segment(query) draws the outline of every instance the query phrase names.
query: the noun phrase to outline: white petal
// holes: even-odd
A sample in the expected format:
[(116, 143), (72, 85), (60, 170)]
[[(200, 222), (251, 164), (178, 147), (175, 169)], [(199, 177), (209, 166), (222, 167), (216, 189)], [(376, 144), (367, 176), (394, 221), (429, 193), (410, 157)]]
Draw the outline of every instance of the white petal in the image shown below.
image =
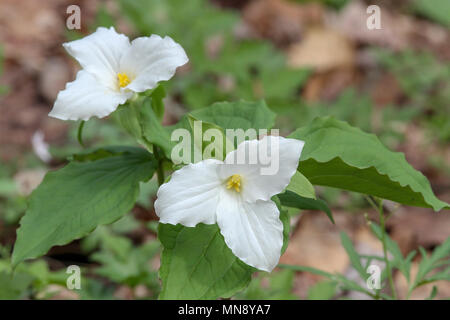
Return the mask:
[[(295, 173), (297, 169), (301, 153), (304, 145), (303, 141), (274, 136), (266, 136), (260, 140), (252, 140), (241, 143), (236, 150), (229, 153), (225, 160), (225, 165), (221, 167), (219, 174), (222, 179), (229, 177), (234, 174), (241, 174), (241, 192), (242, 196), (245, 201), (253, 202), (257, 200), (270, 200), (271, 196), (281, 193), (289, 183), (291, 178)], [(257, 155), (256, 161), (251, 162), (252, 155)], [(267, 159), (262, 158), (260, 154), (267, 154)], [(239, 161), (245, 158), (245, 162)]]
[(171, 38), (167, 36), (163, 38), (157, 35), (152, 35), (149, 37), (140, 37), (132, 41), (131, 46), (127, 53), (122, 57), (120, 65), (121, 71), (134, 78), (130, 84), (126, 88), (130, 89), (136, 92), (142, 92), (155, 87), (159, 81), (169, 80), (174, 75), (176, 68), (185, 64), (188, 60), (187, 56), (183, 48)]
[(217, 222), (227, 245), (237, 257), (249, 265), (261, 270), (270, 272), (278, 263), (280, 257), (283, 240), (283, 225), (279, 218), (279, 210), (273, 201), (257, 201), (253, 203), (244, 202), (237, 192), (228, 190), (223, 190), (221, 196), (217, 210)]
[(111, 89), (117, 89), (117, 74), (120, 70), (119, 66), (122, 55), (126, 53), (130, 47), (129, 38), (122, 34), (118, 34), (113, 27), (108, 28), (100, 27), (95, 32), (81, 39), (63, 44), (68, 53), (74, 57), (79, 62), (83, 69), (95, 75), (98, 79)]
[(197, 163), (188, 165), (173, 173), (170, 181), (164, 184), (159, 188), (155, 205), (155, 212), (160, 218), (160, 223), (167, 223), (175, 225), (179, 223), (185, 226), (192, 227), (199, 223), (212, 224), (216, 223), (216, 210), (219, 199), (220, 189), (223, 189), (223, 182), (219, 180), (218, 173), (218, 167), (223, 162), (213, 159), (208, 159)]
[(105, 117), (114, 111), (118, 106), (126, 101), (131, 93), (123, 93), (110, 90), (99, 83), (93, 75), (81, 69), (77, 74), (76, 79), (72, 82), (66, 84), (65, 90), (60, 91), (57, 97), (52, 110), (49, 114), (49, 116), (63, 120), (87, 120), (91, 117), (95, 116), (99, 118)]

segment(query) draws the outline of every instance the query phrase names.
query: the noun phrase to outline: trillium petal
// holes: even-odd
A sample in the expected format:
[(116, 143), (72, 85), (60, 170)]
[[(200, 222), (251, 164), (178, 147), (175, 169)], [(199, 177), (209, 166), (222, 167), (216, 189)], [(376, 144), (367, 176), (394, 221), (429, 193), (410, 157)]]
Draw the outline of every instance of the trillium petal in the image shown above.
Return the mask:
[(82, 70), (77, 73), (77, 77), (73, 82), (67, 83), (65, 90), (60, 91), (57, 97), (52, 110), (49, 114), (49, 116), (63, 120), (87, 120), (94, 115), (101, 119), (114, 111), (118, 106), (126, 101), (132, 93), (124, 93), (113, 91), (100, 84), (94, 76), (86, 71)]
[(223, 183), (218, 176), (218, 167), (223, 162), (213, 159), (208, 159), (197, 163), (188, 165), (173, 173), (170, 181), (164, 184), (159, 188), (155, 205), (156, 214), (160, 217), (160, 223), (167, 223), (175, 225), (179, 223), (185, 226), (192, 227), (199, 223), (212, 224), (216, 223), (216, 212), (220, 191), (223, 187)]
[(176, 68), (183, 65), (189, 61), (183, 48), (171, 38), (167, 36), (163, 38), (157, 35), (152, 35), (149, 37), (140, 37), (132, 41), (130, 48), (121, 59), (120, 67), (121, 71), (131, 76), (133, 79), (127, 88), (137, 92), (142, 92), (155, 87), (159, 81), (169, 80), (174, 75)]
[(283, 241), (283, 225), (279, 218), (279, 210), (273, 201), (263, 201), (259, 200), (253, 203), (243, 201), (241, 196), (236, 192), (228, 190), (223, 190), (221, 196), (217, 210), (217, 222), (227, 245), (237, 257), (249, 265), (261, 270), (270, 272), (277, 264), (280, 258)]
[[(268, 201), (272, 196), (281, 193), (289, 183), (291, 178), (295, 173), (297, 169), (304, 142), (296, 139), (288, 139), (283, 137), (273, 136), (266, 136), (260, 140), (252, 140), (243, 142), (233, 151), (228, 154), (225, 160), (225, 165), (221, 167), (219, 174), (223, 180), (234, 174), (239, 174), (242, 180), (241, 185), (241, 190), (242, 196), (245, 201), (253, 202), (257, 200), (263, 200)], [(240, 161), (245, 158), (245, 162)]]
[(113, 27), (108, 28), (100, 27), (95, 32), (81, 39), (63, 44), (68, 53), (72, 56), (79, 62), (83, 69), (95, 75), (99, 81), (103, 83), (111, 89), (117, 89), (117, 74), (120, 70), (120, 60), (122, 55), (129, 50), (130, 44), (128, 37), (122, 34), (118, 34)]

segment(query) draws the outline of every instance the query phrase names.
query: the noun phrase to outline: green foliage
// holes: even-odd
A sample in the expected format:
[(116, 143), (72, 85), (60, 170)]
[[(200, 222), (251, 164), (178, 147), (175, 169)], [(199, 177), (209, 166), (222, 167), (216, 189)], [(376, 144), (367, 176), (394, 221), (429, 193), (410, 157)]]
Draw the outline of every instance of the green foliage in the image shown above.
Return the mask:
[(320, 199), (316, 199), (306, 198), (299, 195), (293, 192), (288, 190), (282, 194), (278, 195), (282, 205), (288, 207), (300, 209), (305, 210), (318, 210), (322, 211), (327, 214), (328, 218), (330, 219), (332, 223), (335, 223), (331, 211), (326, 202)]
[[(244, 289), (250, 281), (252, 273), (258, 270), (247, 265), (236, 257), (227, 246), (217, 225), (208, 225), (200, 224), (193, 228), (177, 225), (163, 224), (159, 223), (158, 236), (164, 248), (161, 257), (160, 277), (162, 281), (162, 289), (159, 299), (215, 299), (219, 297), (227, 298)], [(286, 250), (289, 238), (289, 216), (286, 210), (281, 209), (279, 199), (274, 196), (273, 200), (280, 210), (280, 219), (283, 224), (283, 242), (282, 253)]]
[(448, 204), (436, 198), (427, 179), (407, 163), (403, 154), (391, 152), (373, 135), (368, 134), (341, 121), (328, 117), (316, 119), (309, 125), (295, 131), (290, 137), (305, 141), (305, 146), (300, 160), (299, 171), (314, 185), (323, 185), (377, 196), (404, 204), (425, 207), (432, 207), (436, 212), (444, 208), (449, 208)]
[(449, 62), (441, 62), (434, 57), (431, 53), (425, 52), (416, 52), (408, 50), (400, 53), (394, 53), (383, 50), (377, 50), (376, 55), (381, 65), (394, 74), (402, 90), (408, 98), (407, 107), (402, 111), (398, 111), (395, 113), (421, 111), (423, 112), (419, 120), (431, 129), (433, 136), (437, 136), (443, 141), (448, 141), (450, 138), (450, 124), (448, 120), (448, 116), (450, 109), (448, 102), (450, 98), (450, 66)]
[(320, 281), (315, 284), (308, 289), (308, 294), (307, 296), (308, 300), (329, 300), (333, 298), (335, 296), (337, 287), (337, 283), (334, 281), (330, 281), (324, 280), (326, 281)]
[(290, 184), (286, 187), (286, 191), (290, 191), (296, 194), (305, 198), (317, 199), (316, 198), (315, 192), (314, 188), (307, 178), (299, 172), (297, 171), (291, 179)]
[(353, 267), (358, 273), (362, 279), (366, 280), (366, 279), (368, 275), (366, 272), (365, 268), (362, 266), (359, 254), (356, 251), (348, 235), (341, 231), (340, 235), (341, 239), (341, 243), (350, 259), (351, 264)]
[(347, 0), (289, 0), (294, 2), (303, 3), (316, 2), (322, 4), (324, 4), (331, 7), (336, 9), (340, 9), (346, 5), (349, 1)]
[(292, 70), (287, 68), (284, 55), (267, 42), (256, 40), (238, 40), (233, 35), (233, 30), (239, 19), (239, 14), (232, 11), (217, 8), (208, 1), (204, 0), (193, 0), (185, 2), (181, 7), (178, 0), (158, 0), (154, 1), (138, 0), (120, 0), (119, 2), (123, 13), (134, 25), (141, 35), (148, 35), (154, 33), (164, 35), (169, 35), (183, 46), (190, 60), (190, 71), (175, 78), (171, 81), (169, 90), (170, 94), (181, 94), (181, 102), (190, 109), (196, 109), (204, 107), (218, 101), (243, 99), (252, 100), (265, 98), (271, 106), (280, 107), (295, 104), (297, 92), (310, 74), (305, 70)]
[(17, 232), (17, 237), (12, 260), (14, 266), (26, 259), (37, 257), (45, 253), (54, 245), (62, 245), (84, 236), (95, 229), (98, 225), (112, 223), (128, 212), (134, 204), (139, 193), (139, 182), (148, 180), (153, 174), (156, 165), (152, 155), (139, 148), (127, 148), (125, 152), (98, 160), (81, 162), (72, 162), (62, 169), (48, 173), (41, 184), (31, 195), (29, 207), (21, 222), (21, 226)]
[(153, 151), (153, 145), (160, 147), (163, 151), (166, 157), (170, 158), (173, 143), (170, 138), (170, 131), (167, 127), (163, 127), (161, 123), (161, 119), (164, 112), (164, 107), (162, 103), (164, 92), (160, 87), (143, 96), (138, 97), (124, 105), (120, 106), (113, 115), (117, 122), (132, 136), (141, 144), (145, 146), (149, 151)]
[(159, 223), (158, 236), (164, 248), (161, 258), (160, 276), (162, 280), (162, 290), (159, 299), (214, 299), (220, 297), (229, 297), (246, 287), (254, 270), (238, 259), (226, 245), (217, 225), (207, 225), (201, 224), (194, 228), (184, 227), (180, 225), (175, 226)]
[(155, 298), (159, 290), (159, 285), (156, 271), (151, 270), (150, 265), (150, 259), (154, 257), (159, 251), (159, 243), (155, 241), (149, 241), (139, 246), (135, 247), (129, 238), (124, 237), (111, 234), (105, 230), (101, 235), (101, 250), (94, 253), (91, 257), (92, 260), (101, 264), (101, 266), (95, 269), (95, 273), (117, 283), (124, 284), (133, 287), (142, 284), (152, 289)]
[(418, 13), (435, 21), (444, 25), (445, 26), (450, 27), (450, 2), (446, 0), (414, 0), (412, 3), (412, 8)]
[[(414, 280), (410, 279), (411, 267), (411, 262), (414, 257), (416, 252), (412, 251), (404, 258), (397, 244), (376, 224), (372, 222), (370, 224), (373, 233), (381, 242), (383, 232), (388, 252), (393, 256), (390, 260), (390, 268), (399, 270), (405, 277), (408, 284), (408, 288), (407, 299), (412, 294), (410, 293), (419, 286), (441, 280), (450, 281), (450, 237), (441, 245), (435, 248), (430, 258), (422, 247), (420, 250), (423, 258), (420, 263), (418, 272)], [(316, 295), (316, 291), (325, 291), (324, 296), (319, 295), (318, 299), (329, 299), (335, 294), (336, 289), (357, 291), (365, 294), (375, 299), (392, 299), (392, 297), (377, 290), (371, 291), (364, 288), (356, 282), (348, 279), (344, 275), (330, 273), (310, 267), (286, 265), (283, 264), (278, 266), (290, 270), (310, 273), (321, 276), (328, 279), (315, 285), (319, 288), (312, 287), (308, 295), (311, 299)], [(347, 234), (341, 232), (341, 242), (350, 260), (352, 266), (358, 273), (364, 284), (370, 274), (365, 271), (373, 260), (385, 260), (380, 256), (364, 256), (359, 254), (355, 249), (350, 239)], [(435, 286), (430, 294), (429, 299), (433, 299), (437, 292), (437, 288)], [(382, 271), (381, 280), (385, 280), (387, 271), (386, 268)]]
[(267, 273), (261, 273), (256, 277), (254, 277), (247, 288), (243, 292), (236, 295), (236, 299), (249, 300), (295, 300), (299, 298), (292, 293), (294, 285), (294, 272), (290, 270), (283, 270), (279, 271), (275, 271), (269, 274)]
[(263, 100), (255, 102), (251, 102), (242, 100), (235, 102), (218, 102), (213, 104), (209, 107), (194, 111), (189, 113), (197, 119), (212, 123), (224, 129), (240, 129), (244, 130), (253, 129), (270, 129), (274, 124), (276, 114), (271, 111)]
[(23, 297), (25, 290), (29, 287), (32, 282), (33, 278), (26, 274), (21, 273), (14, 275), (10, 274), (6, 272), (0, 272), (0, 300), (19, 299)]
[[(434, 251), (429, 258), (427, 254), (423, 248), (419, 248), (422, 257), (417, 274), (411, 288), (412, 291), (417, 287), (434, 281), (443, 280), (450, 281), (450, 237), (448, 237), (444, 243), (434, 249)], [(442, 266), (444, 267), (444, 270), (439, 271), (431, 275), (429, 274), (433, 271)]]

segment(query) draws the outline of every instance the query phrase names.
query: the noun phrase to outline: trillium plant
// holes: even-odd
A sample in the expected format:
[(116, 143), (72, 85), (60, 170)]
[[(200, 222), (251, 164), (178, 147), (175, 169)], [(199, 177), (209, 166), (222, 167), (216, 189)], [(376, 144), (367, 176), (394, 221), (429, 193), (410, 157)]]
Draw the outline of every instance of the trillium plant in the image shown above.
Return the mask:
[[(136, 146), (110, 146), (84, 150), (70, 157), (69, 163), (60, 169), (49, 172), (30, 198), (27, 212), (22, 219), (12, 257), (13, 267), (26, 260), (43, 256), (51, 248), (85, 237), (100, 225), (111, 224), (130, 212), (138, 198), (141, 185), (153, 180), (159, 187), (154, 202), (154, 210), (159, 219), (157, 231), (162, 248), (159, 275), (162, 285), (160, 299), (211, 299), (233, 296), (247, 286), (254, 272), (272, 272), (279, 264), (280, 257), (288, 245), (290, 228), (289, 208), (323, 211), (334, 224), (333, 215), (324, 201), (316, 197), (314, 186), (322, 186), (362, 193), (380, 210), (380, 226), (377, 230), (385, 248), (389, 245), (385, 237), (382, 198), (406, 205), (424, 207), (439, 211), (450, 206), (435, 196), (426, 177), (409, 165), (403, 154), (390, 151), (374, 136), (331, 117), (320, 117), (284, 137), (273, 127), (277, 116), (263, 101), (218, 102), (185, 114), (174, 126), (163, 125), (165, 91), (163, 82), (170, 80), (178, 68), (188, 63), (188, 56), (182, 46), (167, 36), (152, 35), (131, 40), (111, 28), (99, 28), (92, 35), (62, 45), (81, 67), (75, 79), (60, 92), (49, 115), (62, 120), (79, 121), (79, 139), (81, 143), (83, 123), (93, 117), (102, 118), (107, 117), (135, 139)], [(364, 292), (376, 298), (384, 298), (377, 288), (370, 288)], [(388, 257), (385, 253), (388, 279), (391, 271)]]

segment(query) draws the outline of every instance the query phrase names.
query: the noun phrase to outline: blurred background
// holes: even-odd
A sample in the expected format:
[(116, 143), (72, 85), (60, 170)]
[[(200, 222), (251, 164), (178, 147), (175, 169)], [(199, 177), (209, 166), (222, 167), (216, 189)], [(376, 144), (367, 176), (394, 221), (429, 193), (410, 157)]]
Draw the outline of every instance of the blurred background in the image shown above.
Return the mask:
[[(322, 115), (332, 115), (379, 137), (391, 149), (404, 152), (408, 161), (427, 176), (437, 196), (443, 200), (450, 202), (450, 0), (357, 1), (343, 0), (191, 0), (187, 1), (165, 0), (68, 0), (0, 0), (0, 299), (152, 299), (157, 297), (160, 287), (157, 274), (160, 247), (155, 234), (157, 220), (152, 205), (157, 187), (155, 180), (141, 185), (141, 197), (132, 212), (111, 226), (101, 226), (87, 237), (64, 246), (52, 248), (45, 257), (19, 265), (14, 278), (9, 277), (9, 261), (19, 221), (26, 209), (27, 197), (49, 170), (63, 166), (71, 155), (82, 150), (76, 139), (77, 123), (60, 121), (47, 116), (59, 91), (74, 78), (79, 66), (62, 48), (61, 43), (85, 36), (100, 26), (112, 26), (131, 37), (154, 34), (170, 36), (184, 47), (190, 60), (165, 87), (167, 92), (165, 124), (173, 124), (185, 113), (221, 100), (264, 99), (272, 110), (278, 113), (277, 126), (284, 135)], [(367, 221), (377, 217), (362, 195), (318, 187), (317, 192), (331, 207), (337, 224), (333, 226), (323, 213), (291, 211), (292, 233), (289, 247), (281, 259), (282, 263), (308, 266), (342, 274), (351, 279), (358, 278), (339, 239), (339, 231), (346, 231), (360, 255), (382, 255), (381, 243), (369, 232)], [(421, 246), (430, 251), (450, 236), (450, 216), (445, 212), (435, 213), (430, 209), (402, 207), (386, 202), (391, 215), (387, 222), (387, 232), (405, 254)], [(278, 269), (270, 275), (258, 274), (248, 289), (236, 297), (246, 299), (306, 299), (365, 298), (353, 292), (342, 291), (315, 275)], [(85, 123), (84, 140), (88, 146), (134, 144), (111, 119), (95, 119)], [(82, 267), (82, 290), (66, 289), (66, 267), (73, 264)], [(369, 30), (366, 26), (367, 8), (371, 3), (381, 7), (381, 30)], [(67, 6), (77, 4), (81, 10), (81, 30), (67, 30)], [(406, 280), (399, 274), (394, 274), (395, 285), (401, 299), (406, 296)], [(450, 282), (436, 282), (439, 298), (450, 298)], [(413, 292), (412, 298), (421, 299), (428, 297), (431, 287), (423, 286)], [(419, 261), (414, 259), (412, 273), (416, 272)]]

